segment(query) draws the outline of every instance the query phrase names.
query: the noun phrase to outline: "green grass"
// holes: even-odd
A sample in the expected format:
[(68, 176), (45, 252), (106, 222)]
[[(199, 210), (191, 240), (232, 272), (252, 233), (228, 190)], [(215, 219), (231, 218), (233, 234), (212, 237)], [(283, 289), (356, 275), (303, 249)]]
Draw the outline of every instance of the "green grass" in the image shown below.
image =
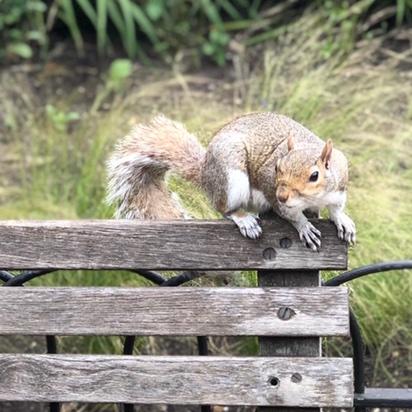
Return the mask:
[(163, 0), (147, 0), (143, 2), (134, 0), (101, 0), (97, 2), (89, 0), (63, 0), (51, 3), (44, 0), (3, 0), (0, 4), (0, 57), (30, 59), (38, 54), (45, 58), (55, 39), (65, 35), (72, 43), (80, 56), (87, 56), (94, 47), (98, 56), (111, 55), (120, 51), (132, 59), (138, 58), (140, 62), (150, 63), (150, 57), (156, 56), (171, 65), (182, 63), (198, 67), (206, 60), (222, 66), (232, 59), (232, 54), (242, 53), (244, 49), (278, 38), (305, 10), (315, 10), (323, 22), (322, 53), (326, 56), (345, 54), (350, 51), (359, 39), (378, 35), (411, 22), (412, 18), (412, 0), (362, 0), (342, 1), (320, 0), (309, 2), (292, 0), (276, 2), (257, 0), (250, 1), (240, 0), (174, 0), (171, 4)]
[[(0, 190), (0, 218), (108, 218), (112, 212), (103, 202), (105, 185), (104, 162), (113, 144), (134, 122), (146, 119), (154, 112), (162, 111), (171, 117), (182, 121), (206, 143), (216, 129), (234, 115), (251, 110), (275, 110), (293, 117), (324, 138), (332, 138), (335, 145), (344, 151), (350, 160), (350, 185), (348, 209), (358, 226), (358, 244), (350, 250), (350, 268), (379, 261), (411, 258), (412, 224), (412, 84), (408, 72), (399, 70), (398, 63), (408, 56), (400, 54), (377, 61), (377, 51), (383, 48), (380, 40), (361, 43), (345, 60), (325, 59), (319, 47), (322, 31), (316, 24), (316, 16), (307, 15), (294, 25), (269, 49), (262, 54), (261, 64), (248, 64), (259, 59), (246, 56), (238, 65), (235, 81), (215, 80), (203, 74), (193, 75), (155, 71), (148, 74), (140, 70), (136, 72), (126, 92), (117, 92), (104, 109), (93, 113), (75, 108), (80, 97), (75, 94), (48, 101), (64, 116), (48, 116), (45, 104), (38, 104), (27, 88), (17, 105), (5, 104), (5, 117), (8, 121), (7, 137), (12, 179), (4, 177), (6, 169), (0, 178), (10, 183)], [(412, 278), (410, 272), (392, 272), (352, 282), (351, 289), (352, 304), (359, 319), (370, 351), (375, 361), (369, 372), (370, 383), (403, 384), (411, 383), (405, 372), (406, 357), (412, 353), (412, 325), (410, 309)], [(38, 280), (34, 284), (85, 285), (136, 285), (142, 282), (133, 274), (109, 272), (72, 272), (52, 275)], [(170, 178), (170, 187), (178, 192), (191, 213), (198, 218), (217, 217), (203, 195), (177, 177)], [(96, 339), (92, 349), (99, 351), (119, 350), (119, 345)], [(332, 353), (348, 350), (346, 344), (333, 340), (327, 346)], [(3, 94), (14, 87), (9, 77), (2, 80)], [(247, 283), (252, 277), (246, 274), (237, 283)], [(81, 118), (70, 120), (71, 112), (79, 112)], [(396, 376), (395, 365), (403, 369), (404, 375)], [(92, 344), (80, 342), (79, 347)], [(249, 348), (255, 344), (248, 341)]]

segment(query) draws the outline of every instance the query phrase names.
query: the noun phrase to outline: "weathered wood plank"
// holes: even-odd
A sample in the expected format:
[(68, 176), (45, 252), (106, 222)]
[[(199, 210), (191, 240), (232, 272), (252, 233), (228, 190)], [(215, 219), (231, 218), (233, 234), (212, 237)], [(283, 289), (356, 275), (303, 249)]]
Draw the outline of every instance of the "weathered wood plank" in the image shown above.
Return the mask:
[[(314, 337), (263, 337), (259, 339), (261, 356), (276, 356), (299, 357), (308, 356), (313, 357), (317, 357), (321, 356), (321, 339)], [(260, 286), (267, 287), (315, 287), (320, 286), (320, 275), (319, 270), (278, 270), (267, 270), (258, 271), (258, 282)], [(291, 409), (279, 407), (261, 407), (258, 411), (273, 412), (297, 412), (299, 409)], [(305, 412), (319, 412), (320, 408), (306, 408)], [(316, 213), (307, 217), (319, 217)], [(273, 214), (268, 213), (268, 218), (273, 218)], [(304, 412), (300, 409), (299, 411)]]
[(94, 221), (0, 221), (0, 268), (9, 269), (28, 269), (43, 268), (70, 269), (165, 269), (169, 270), (190, 269), (207, 270), (234, 269), (344, 269), (347, 265), (347, 245), (337, 239), (335, 226), (329, 221), (314, 221), (314, 225), (322, 231), (322, 247), (318, 253), (311, 251), (302, 245), (296, 232), (288, 222), (278, 219), (263, 222), (263, 237), (258, 241), (243, 238), (231, 221), (177, 221), (171, 222), (98, 220)]
[(121, 402), (147, 404), (155, 403), (164, 404), (210, 404), (235, 405), (270, 405), (303, 407), (308, 406), (321, 406), (351, 407), (353, 395), (352, 380), (352, 363), (350, 359), (272, 358), (196, 357), (153, 357), (70, 355), (43, 355), (3, 354), (0, 358), (0, 401), (41, 401), (68, 402), (72, 401), (89, 402)]
[(0, 288), (0, 335), (14, 334), (35, 335), (84, 335), (88, 334), (105, 335), (221, 335), (332, 336), (349, 334), (348, 307), (348, 297), (346, 288), (201, 288), (191, 287), (167, 289), (163, 288), (55, 288), (25, 287), (23, 288)]
[[(260, 354), (264, 356), (295, 357), (321, 357), (321, 340), (316, 337), (293, 337), (289, 336), (277, 337), (268, 337), (263, 336), (259, 337)], [(266, 287), (315, 287), (320, 285), (320, 272), (315, 270), (307, 271), (300, 271), (274, 270), (272, 271), (258, 271), (258, 278), (259, 286)], [(320, 412), (319, 408), (292, 409), (278, 406), (274, 407), (263, 407), (259, 408), (259, 412)], [(319, 287), (314, 289), (320, 289)]]

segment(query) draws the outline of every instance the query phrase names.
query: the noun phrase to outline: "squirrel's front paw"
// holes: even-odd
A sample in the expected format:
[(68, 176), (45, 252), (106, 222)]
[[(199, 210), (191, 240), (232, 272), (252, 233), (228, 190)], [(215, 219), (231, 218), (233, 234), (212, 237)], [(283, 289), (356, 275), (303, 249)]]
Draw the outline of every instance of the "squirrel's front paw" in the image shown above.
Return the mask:
[(354, 223), (350, 217), (344, 213), (340, 213), (334, 218), (334, 222), (337, 228), (338, 234), (338, 238), (352, 244), (356, 244), (356, 228)]
[(247, 214), (243, 216), (232, 215), (228, 218), (232, 219), (239, 229), (241, 234), (245, 237), (253, 239), (256, 239), (260, 237), (262, 233), (262, 229), (260, 225), (259, 226), (259, 221), (257, 217), (251, 214)]
[(314, 251), (316, 251), (320, 248), (321, 244), (321, 232), (317, 229), (308, 221), (307, 221), (300, 227), (299, 227), (298, 231), (300, 239), (306, 246), (310, 248)]

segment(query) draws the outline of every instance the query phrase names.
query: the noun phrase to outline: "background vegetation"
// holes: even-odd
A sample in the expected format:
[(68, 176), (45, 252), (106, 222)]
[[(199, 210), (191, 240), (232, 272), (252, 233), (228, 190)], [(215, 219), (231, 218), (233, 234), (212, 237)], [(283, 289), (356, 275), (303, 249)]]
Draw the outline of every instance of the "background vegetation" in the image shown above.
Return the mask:
[(316, 8), (318, 14), (326, 18), (324, 52), (328, 54), (348, 51), (357, 39), (385, 32), (394, 26), (410, 23), (412, 19), (412, 0), (406, 0), (318, 0), (311, 2), (296, 0), (288, 0), (275, 3), (267, 0), (147, 0), (143, 1), (125, 0), (1, 0), (0, 5), (0, 56), (31, 58), (34, 50), (45, 57), (56, 35), (69, 36), (80, 56), (87, 54), (85, 41), (93, 42), (100, 56), (111, 54), (120, 48), (131, 58), (138, 58), (147, 63), (150, 57), (157, 57), (169, 63), (188, 57), (192, 64), (199, 64), (204, 56), (221, 66), (226, 62), (229, 52), (238, 52), (248, 47), (278, 38), (285, 30), (288, 24), (307, 8)]
[[(159, 111), (186, 124), (206, 144), (216, 129), (237, 114), (254, 110), (274, 110), (293, 117), (324, 138), (329, 137), (349, 156), (351, 181), (348, 208), (359, 229), (358, 245), (350, 251), (350, 268), (385, 260), (411, 258), (412, 224), (412, 58), (411, 1), (320, 1), (314, 2), (284, 1), (276, 3), (253, 0), (188, 1), (174, 0), (172, 7), (163, 0), (65, 1), (4, 1), (0, 3), (0, 34), (4, 67), (0, 74), (0, 146), (2, 167), (0, 171), (0, 218), (109, 218), (112, 212), (105, 204), (105, 160), (114, 143), (135, 122), (143, 121)], [(363, 329), (368, 347), (368, 380), (371, 385), (411, 385), (412, 343), (412, 323), (410, 313), (412, 278), (409, 272), (391, 272), (353, 282), (351, 286), (352, 302)], [(51, 274), (32, 283), (67, 285), (141, 285), (146, 283), (134, 275), (121, 272), (78, 272)], [(169, 184), (180, 196), (194, 217), (218, 217), (202, 194), (176, 176), (171, 176)], [(121, 352), (121, 342), (117, 338), (65, 339), (61, 341), (63, 348), (72, 351)], [(251, 354), (256, 347), (256, 341), (211, 340), (214, 352), (240, 351)], [(170, 347), (162, 341), (143, 339), (136, 347), (136, 352), (166, 351)], [(325, 344), (328, 354), (349, 353), (348, 341), (330, 340)], [(235, 285), (254, 284), (254, 273), (240, 273), (229, 279)], [(203, 278), (194, 284), (212, 282)]]

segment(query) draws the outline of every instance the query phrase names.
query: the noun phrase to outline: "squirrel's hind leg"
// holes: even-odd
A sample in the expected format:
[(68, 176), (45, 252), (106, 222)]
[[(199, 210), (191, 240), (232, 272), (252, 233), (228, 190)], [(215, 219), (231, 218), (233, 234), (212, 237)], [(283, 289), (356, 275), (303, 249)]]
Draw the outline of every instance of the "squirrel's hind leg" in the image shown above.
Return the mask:
[(245, 237), (253, 239), (258, 239), (262, 233), (262, 229), (259, 223), (259, 218), (251, 214), (247, 213), (240, 209), (238, 210), (224, 215), (231, 220), (238, 226), (241, 234)]
[(242, 235), (247, 238), (256, 239), (260, 237), (262, 233), (262, 229), (260, 225), (257, 217), (252, 214), (246, 213), (243, 209), (247, 208), (250, 201), (252, 192), (248, 174), (243, 170), (236, 168), (230, 168), (227, 173), (227, 191), (225, 209), (222, 213), (237, 225)]
[(249, 205), (251, 197), (251, 189), (248, 174), (239, 168), (230, 168), (222, 172), (221, 177), (224, 176), (226, 190), (220, 191), (215, 187), (211, 197), (216, 208), (227, 218), (233, 221), (238, 227), (242, 235), (247, 238), (256, 239), (260, 237), (262, 233), (262, 229), (257, 216), (248, 213), (244, 211)]

